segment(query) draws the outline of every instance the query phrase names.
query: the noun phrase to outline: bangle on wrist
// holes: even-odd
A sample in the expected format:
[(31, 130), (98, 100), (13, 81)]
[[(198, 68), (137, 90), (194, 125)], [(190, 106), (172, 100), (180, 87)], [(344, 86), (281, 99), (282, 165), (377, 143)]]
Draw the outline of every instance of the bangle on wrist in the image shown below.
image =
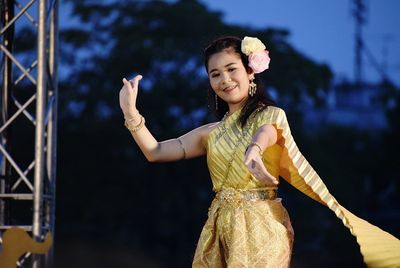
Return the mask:
[(136, 110), (133, 115), (132, 115), (128, 118), (124, 116), (125, 121), (130, 122), (134, 120), (137, 115), (139, 115), (139, 112), (136, 108)]
[(262, 157), (263, 153), (263, 151), (261, 147), (258, 143), (254, 142), (252, 142), (247, 146), (246, 151), (246, 153), (248, 149), (253, 146), (257, 147), (259, 149), (259, 153)]
[(140, 116), (140, 121), (136, 126), (132, 126), (128, 123), (133, 120), (131, 118), (129, 121), (127, 120), (126, 119), (124, 124), (127, 129), (132, 133), (134, 133), (141, 129), (144, 125), (145, 123), (145, 118), (142, 116)]

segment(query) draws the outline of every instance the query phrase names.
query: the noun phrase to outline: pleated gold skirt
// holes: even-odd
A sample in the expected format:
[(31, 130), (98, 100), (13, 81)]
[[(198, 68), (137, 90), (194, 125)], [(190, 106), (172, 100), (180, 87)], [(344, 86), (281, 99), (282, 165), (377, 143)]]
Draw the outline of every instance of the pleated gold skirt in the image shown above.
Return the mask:
[(213, 201), (209, 209), (208, 218), (204, 226), (199, 239), (192, 265), (195, 268), (205, 267), (212, 268), (220, 268), (224, 267), (235, 268), (244, 267), (248, 268), (285, 267), (289, 267), (290, 263), (294, 234), (287, 211), (283, 206), (280, 197), (272, 200), (234, 199), (222, 200), (217, 196)]

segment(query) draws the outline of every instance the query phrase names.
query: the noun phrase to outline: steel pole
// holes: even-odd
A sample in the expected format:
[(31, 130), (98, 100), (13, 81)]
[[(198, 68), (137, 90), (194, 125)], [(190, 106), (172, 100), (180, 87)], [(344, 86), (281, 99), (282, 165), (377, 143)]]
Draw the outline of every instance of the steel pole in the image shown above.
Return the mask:
[[(11, 107), (11, 91), (13, 86), (12, 79), (12, 63), (11, 59), (3, 54), (4, 55), (3, 66), (3, 82), (1, 98), (1, 120), (0, 125), (3, 125), (8, 120)], [(3, 155), (0, 165), (0, 193), (4, 194), (8, 191), (10, 187), (11, 165)], [(6, 0), (2, 2), (1, 11), (1, 18), (3, 26), (8, 24), (14, 17), (14, 1), (10, 0)], [(13, 52), (14, 29), (15, 29), (14, 24), (12, 24), (3, 35), (3, 45), (8, 51)], [(8, 216), (10, 212), (7, 206), (7, 201), (3, 199), (0, 199), (0, 225), (5, 225), (9, 224), (9, 218)], [(9, 127), (1, 133), (1, 143), (9, 153), (11, 149), (11, 128)]]
[[(46, 55), (46, 4), (47, 0), (39, 0), (38, 5), (38, 39), (37, 56), (38, 60), (37, 75), (37, 90), (36, 113), (35, 144), (35, 159), (33, 205), (33, 236), (36, 240), (40, 240), (42, 235), (42, 230), (43, 224), (41, 214), (43, 211), (43, 193), (44, 171), (45, 161), (44, 156), (45, 134), (45, 130), (44, 125), (45, 121), (46, 91), (46, 66), (47, 62)], [(33, 267), (40, 267), (40, 259), (38, 254), (37, 256), (33, 258)]]
[[(51, 231), (54, 239), (55, 231), (55, 222), (56, 178), (57, 148), (57, 124), (58, 102), (58, 41), (58, 1), (55, 0), (50, 17), (49, 55), (50, 80), (51, 82), (50, 96), (54, 98), (49, 118), (47, 145), (47, 163), (49, 192), (50, 198), (47, 203), (46, 208), (46, 223), (49, 227), (49, 231)], [(53, 267), (54, 244), (46, 256), (46, 267)]]

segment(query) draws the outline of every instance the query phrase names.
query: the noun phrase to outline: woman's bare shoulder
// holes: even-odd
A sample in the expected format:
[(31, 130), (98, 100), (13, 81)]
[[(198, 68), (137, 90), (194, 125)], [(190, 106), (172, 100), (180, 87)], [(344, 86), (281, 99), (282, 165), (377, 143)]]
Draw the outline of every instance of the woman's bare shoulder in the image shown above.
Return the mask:
[(218, 126), (221, 122), (222, 121), (219, 121), (215, 122), (209, 123), (200, 127), (201, 129), (202, 127), (202, 132), (206, 133), (207, 135)]
[(207, 144), (208, 138), (208, 137), (212, 131), (218, 127), (221, 123), (221, 121), (217, 121), (219, 122), (215, 122), (204, 125), (200, 128), (202, 128), (202, 142), (205, 146)]
[(195, 129), (201, 137), (202, 143), (205, 144), (206, 144), (206, 142), (210, 133), (220, 125), (221, 121), (217, 121), (219, 122), (214, 122), (206, 124), (201, 126), (196, 129)]

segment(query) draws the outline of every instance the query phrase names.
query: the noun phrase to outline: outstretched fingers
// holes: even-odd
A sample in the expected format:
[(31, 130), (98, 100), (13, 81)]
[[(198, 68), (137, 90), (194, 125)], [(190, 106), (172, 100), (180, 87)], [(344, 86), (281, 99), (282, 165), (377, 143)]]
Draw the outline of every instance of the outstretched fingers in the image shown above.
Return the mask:
[(123, 78), (123, 82), (125, 86), (127, 86), (128, 89), (137, 89), (139, 84), (139, 82), (143, 77), (142, 75), (138, 75), (136, 76), (132, 79), (128, 81), (126, 78)]
[(123, 78), (122, 81), (124, 85), (125, 86), (129, 89), (132, 89), (132, 84), (125, 78)]
[(136, 76), (131, 80), (130, 81), (133, 85), (134, 88), (137, 88), (139, 83), (139, 82), (143, 77), (142, 75), (138, 75)]
[(262, 162), (261, 166), (258, 162), (259, 166), (259, 168), (262, 175), (261, 174), (262, 178), (263, 178), (267, 180), (267, 182), (271, 182), (272, 184), (276, 185), (278, 184), (278, 180), (273, 176), (270, 174)]
[(264, 165), (261, 158), (249, 158), (245, 163), (245, 164), (249, 170), (258, 180), (263, 181), (268, 184), (277, 185), (278, 181), (275, 177), (270, 174)]
[(124, 85), (130, 92), (138, 88), (139, 82), (143, 77), (142, 75), (137, 75), (132, 79), (128, 81), (126, 78), (123, 78), (122, 81)]
[(143, 78), (142, 75), (137, 75), (131, 80), (130, 81), (125, 78), (122, 79), (123, 85), (123, 86), (120, 91), (119, 98), (120, 102), (120, 106), (124, 114), (124, 117), (129, 118), (130, 118), (135, 114), (137, 114), (136, 104), (136, 100), (137, 98), (139, 81)]

